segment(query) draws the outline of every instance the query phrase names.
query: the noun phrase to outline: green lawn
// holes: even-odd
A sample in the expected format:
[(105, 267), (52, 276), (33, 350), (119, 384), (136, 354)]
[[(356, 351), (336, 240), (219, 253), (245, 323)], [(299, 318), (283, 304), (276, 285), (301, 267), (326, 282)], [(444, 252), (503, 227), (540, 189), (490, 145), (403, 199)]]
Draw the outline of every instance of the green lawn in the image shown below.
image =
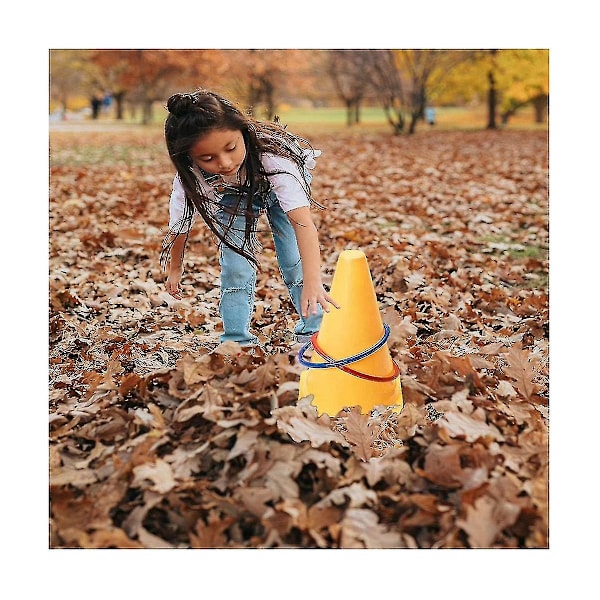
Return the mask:
[[(320, 129), (334, 130), (341, 127), (346, 128), (346, 112), (345, 107), (301, 108), (284, 105), (277, 112), (282, 122), (292, 127), (297, 126), (307, 127), (316, 126)], [(433, 129), (444, 130), (480, 130), (485, 128), (487, 124), (487, 115), (485, 106), (475, 108), (457, 107), (444, 107), (436, 108), (436, 123)], [(391, 130), (382, 108), (374, 106), (365, 106), (360, 113), (360, 124), (354, 128), (378, 131), (383, 130)], [(507, 129), (546, 129), (549, 125), (535, 123), (532, 107), (525, 107), (510, 120)], [(155, 107), (154, 122), (163, 124), (167, 115), (166, 110), (161, 107)], [(417, 124), (417, 131), (423, 131), (431, 128), (428, 124), (422, 121)]]
[[(317, 133), (334, 133), (342, 131), (349, 133), (392, 133), (392, 129), (386, 119), (383, 109), (375, 106), (365, 106), (360, 111), (360, 123), (351, 127), (346, 126), (346, 112), (344, 107), (301, 108), (282, 104), (277, 112), (281, 122), (297, 132), (307, 136)], [(486, 107), (482, 106), (473, 108), (461, 107), (436, 107), (436, 124), (432, 127), (423, 121), (418, 122), (416, 132), (421, 133), (429, 130), (440, 131), (463, 130), (485, 130), (487, 123)], [(54, 129), (76, 129), (78, 123), (85, 123), (86, 129), (90, 125), (100, 128), (111, 127), (136, 126), (140, 124), (141, 114), (133, 116), (127, 112), (123, 121), (116, 121), (111, 114), (102, 116), (95, 122), (88, 116), (81, 115), (71, 117), (65, 122), (55, 121), (50, 125)], [(534, 122), (534, 116), (532, 107), (526, 107), (517, 113), (504, 128), (515, 130), (545, 130), (549, 127), (547, 123), (538, 124)], [(157, 102), (154, 107), (152, 127), (162, 128), (167, 115), (166, 109)], [(259, 119), (264, 117), (260, 113), (256, 115)], [(501, 127), (500, 121), (497, 126)]]

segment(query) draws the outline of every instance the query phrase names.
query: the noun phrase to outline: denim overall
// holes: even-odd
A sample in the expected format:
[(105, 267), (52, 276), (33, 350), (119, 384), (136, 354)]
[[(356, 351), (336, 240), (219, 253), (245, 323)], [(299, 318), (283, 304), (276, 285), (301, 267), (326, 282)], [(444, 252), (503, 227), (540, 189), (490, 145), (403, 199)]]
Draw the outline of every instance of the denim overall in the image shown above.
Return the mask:
[[(233, 341), (243, 345), (254, 345), (258, 343), (258, 338), (250, 333), (250, 326), (254, 305), (256, 270), (250, 262), (222, 243), (220, 247), (221, 282), (221, 295), (219, 310), (224, 326), (224, 332), (220, 338), (220, 342)], [(322, 311), (319, 305), (317, 315), (310, 314), (306, 319), (301, 316), (301, 296), (303, 288), (302, 264), (294, 229), (278, 201), (275, 192), (271, 190), (264, 196), (254, 196), (253, 211), (256, 215), (252, 225), (255, 233), (259, 217), (262, 212), (266, 213), (273, 237), (279, 268), (299, 318), (294, 330), (296, 335), (308, 336), (319, 330), (322, 318)], [(231, 223), (233, 209), (238, 203), (238, 195), (225, 193), (219, 200), (220, 207), (216, 215), (224, 233), (229, 226), (227, 236), (237, 247), (241, 247), (244, 239), (245, 219), (244, 214), (235, 214)]]

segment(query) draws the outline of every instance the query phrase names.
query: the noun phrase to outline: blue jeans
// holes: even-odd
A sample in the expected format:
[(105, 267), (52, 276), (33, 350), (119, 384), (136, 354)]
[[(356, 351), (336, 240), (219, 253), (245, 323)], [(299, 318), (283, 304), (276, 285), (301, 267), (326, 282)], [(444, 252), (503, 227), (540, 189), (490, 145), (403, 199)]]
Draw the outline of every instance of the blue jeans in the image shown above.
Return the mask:
[[(221, 277), (221, 296), (219, 310), (223, 323), (224, 331), (219, 341), (235, 341), (242, 345), (255, 345), (259, 339), (249, 331), (254, 305), (256, 274), (254, 266), (245, 258), (241, 256), (224, 244), (221, 244), (220, 253)], [(265, 210), (272, 231), (279, 268), (293, 304), (300, 318), (293, 329), (296, 334), (309, 335), (319, 330), (322, 318), (322, 311), (320, 307), (317, 315), (311, 315), (303, 319), (300, 309), (303, 285), (302, 264), (294, 229), (280, 205), (274, 192), (270, 192), (265, 200), (255, 199), (253, 207), (256, 217), (252, 223), (255, 232), (260, 211)], [(236, 214), (233, 218), (232, 226), (227, 235), (237, 246), (241, 246), (244, 238), (245, 216)], [(218, 214), (218, 219), (222, 225), (228, 226), (231, 219), (231, 208), (236, 206), (238, 197), (230, 195), (224, 195), (221, 201), (221, 209)]]

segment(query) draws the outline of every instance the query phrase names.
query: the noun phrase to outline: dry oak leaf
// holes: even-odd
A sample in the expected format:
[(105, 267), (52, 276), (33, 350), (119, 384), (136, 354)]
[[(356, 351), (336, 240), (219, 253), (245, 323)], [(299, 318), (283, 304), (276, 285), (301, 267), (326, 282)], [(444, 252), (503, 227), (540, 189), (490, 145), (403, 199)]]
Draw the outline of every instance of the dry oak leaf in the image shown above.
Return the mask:
[(240, 431), (237, 433), (236, 440), (227, 457), (227, 461), (230, 461), (238, 456), (247, 454), (248, 452), (255, 444), (259, 435), (260, 435), (258, 431), (242, 427)]
[(523, 349), (520, 342), (512, 346), (505, 357), (509, 365), (503, 369), (504, 373), (516, 381), (516, 386), (518, 391), (526, 400), (530, 400), (539, 388), (533, 381), (536, 375), (533, 369), (530, 359), (530, 353)]
[(437, 444), (433, 444), (428, 448), (423, 469), (415, 468), (417, 473), (437, 485), (452, 489), (461, 487), (460, 478), (462, 472), (458, 447), (453, 445), (444, 446)]
[(279, 429), (290, 436), (296, 442), (309, 441), (312, 447), (317, 448), (326, 443), (333, 442), (348, 446), (343, 436), (331, 428), (329, 416), (325, 415), (317, 416), (317, 408), (311, 405), (312, 395), (299, 400), (296, 406), (288, 406), (273, 410), (272, 414)]
[(66, 487), (52, 488), (51, 505), (51, 514), (59, 532), (71, 528), (82, 530), (105, 529), (114, 526), (110, 513), (115, 506), (117, 506), (127, 491), (127, 483), (122, 480), (114, 481), (110, 480), (104, 483), (92, 485), (82, 491)]
[[(133, 469), (134, 477), (132, 483), (132, 487), (141, 487), (145, 489), (149, 489), (161, 493), (168, 493), (176, 484), (171, 467), (165, 460), (159, 458), (153, 463), (146, 463), (138, 466)], [(147, 485), (147, 481), (151, 481), (151, 485)]]
[(191, 354), (187, 354), (179, 359), (176, 365), (176, 368), (183, 371), (183, 379), (186, 385), (190, 386), (200, 382), (205, 382), (216, 376), (211, 366), (211, 357), (207, 354), (195, 359)]
[(388, 307), (382, 311), (382, 319), (390, 328), (390, 335), (388, 339), (389, 346), (393, 348), (397, 344), (403, 344), (408, 337), (416, 335), (418, 331), (417, 327), (412, 322), (412, 318), (409, 316), (404, 316), (402, 317), (394, 307)]
[(223, 400), (218, 389), (207, 383), (200, 390), (199, 396), (193, 395), (179, 405), (175, 411), (172, 419), (177, 422), (186, 422), (197, 414), (201, 414), (206, 419), (215, 422), (222, 418), (224, 411), (228, 409), (223, 406)]
[(425, 410), (407, 402), (404, 405), (402, 411), (398, 416), (397, 423), (395, 430), (400, 439), (405, 440), (414, 436), (419, 426), (423, 426), (427, 424), (425, 414)]
[(404, 547), (400, 533), (388, 530), (384, 525), (378, 523), (378, 518), (376, 513), (369, 509), (349, 508), (346, 512), (342, 523), (340, 545), (341, 548), (362, 548), (373, 549), (396, 548)]
[(138, 532), (138, 539), (142, 544), (144, 548), (152, 549), (167, 548), (174, 548), (175, 546), (171, 543), (149, 532), (145, 528), (141, 527)]
[(377, 494), (372, 490), (366, 488), (361, 482), (355, 482), (348, 486), (336, 489), (332, 491), (315, 505), (321, 507), (333, 505), (340, 505), (345, 504), (348, 498), (350, 508), (356, 507), (360, 507), (364, 505), (373, 506), (377, 505), (378, 499)]
[(439, 427), (445, 429), (451, 437), (464, 437), (466, 441), (473, 442), (482, 437), (490, 437), (498, 441), (503, 441), (504, 437), (495, 426), (487, 424), (486, 422), (458, 412), (446, 412), (437, 422)]
[(273, 511), (272, 507), (266, 505), (266, 503), (274, 499), (277, 496), (273, 490), (265, 487), (240, 487), (235, 489), (233, 495), (234, 499), (241, 501), (243, 507), (259, 519), (263, 518), (267, 511)]
[(365, 473), (366, 479), (370, 487), (375, 486), (379, 481), (384, 480), (390, 486), (397, 483), (404, 484), (408, 482), (413, 475), (411, 467), (401, 456), (408, 452), (408, 447), (403, 446), (398, 448), (391, 448), (384, 456), (371, 458), (369, 461), (359, 463)]
[(206, 525), (200, 518), (195, 524), (194, 532), (190, 532), (190, 548), (222, 548), (227, 546), (227, 538), (224, 533), (237, 519), (232, 516), (220, 517), (216, 510), (211, 510), (208, 517)]
[(345, 429), (342, 434), (346, 440), (350, 443), (357, 454), (363, 461), (367, 461), (379, 452), (373, 446), (380, 430), (380, 426), (370, 420), (370, 415), (361, 413), (361, 406), (355, 406), (350, 409), (347, 417), (340, 417)]
[(149, 511), (162, 501), (163, 495), (151, 490), (145, 490), (143, 494), (143, 504), (136, 506), (129, 514), (122, 523), (122, 527), (127, 534), (132, 538), (137, 537), (142, 527), (144, 519)]
[(509, 382), (505, 380), (500, 380), (497, 386), (496, 392), (499, 396), (507, 398), (512, 398), (517, 396), (518, 394), (514, 388)]
[(63, 468), (52, 468), (50, 475), (50, 485), (54, 486), (71, 485), (75, 487), (83, 488), (97, 481), (97, 477), (94, 471), (89, 469)]
[(457, 520), (457, 526), (464, 530), (469, 536), (469, 543), (472, 548), (490, 548), (498, 535), (502, 530), (514, 524), (520, 512), (520, 507), (515, 504), (502, 500), (497, 500), (486, 495), (475, 500), (474, 506), (466, 505), (466, 518)]
[(334, 477), (339, 477), (341, 473), (341, 461), (328, 451), (321, 451), (308, 446), (305, 450), (298, 453), (296, 458), (304, 464), (312, 463), (321, 468), (325, 468), (330, 475)]
[(261, 365), (250, 372), (252, 377), (248, 380), (244, 387), (256, 392), (262, 392), (276, 382), (278, 378), (278, 368), (274, 361), (267, 361), (266, 363)]
[(121, 396), (125, 397), (139, 385), (142, 380), (140, 376), (134, 373), (128, 373), (121, 378), (118, 391)]
[(471, 379), (474, 385), (481, 389), (485, 389), (485, 386), (482, 382), (476, 370), (470, 355), (459, 356), (455, 356), (445, 351), (438, 351), (434, 353), (433, 358), (441, 363), (442, 371), (443, 373), (447, 372), (447, 367), (464, 377)]
[(105, 529), (96, 530), (90, 533), (73, 529), (60, 532), (61, 537), (68, 542), (74, 544), (79, 548), (88, 549), (92, 549), (113, 548), (117, 549), (128, 548), (143, 548), (142, 544), (128, 537), (122, 529), (114, 527), (110, 527)]
[(276, 498), (299, 498), (299, 487), (295, 480), (301, 469), (301, 464), (295, 461), (285, 462), (277, 459), (267, 473), (265, 479), (265, 486), (273, 492)]
[(202, 444), (181, 446), (175, 447), (171, 453), (165, 456), (165, 460), (171, 465), (172, 472), (175, 479), (184, 480), (192, 477), (194, 473), (199, 472), (202, 459), (202, 453), (210, 446), (210, 441), (207, 441)]

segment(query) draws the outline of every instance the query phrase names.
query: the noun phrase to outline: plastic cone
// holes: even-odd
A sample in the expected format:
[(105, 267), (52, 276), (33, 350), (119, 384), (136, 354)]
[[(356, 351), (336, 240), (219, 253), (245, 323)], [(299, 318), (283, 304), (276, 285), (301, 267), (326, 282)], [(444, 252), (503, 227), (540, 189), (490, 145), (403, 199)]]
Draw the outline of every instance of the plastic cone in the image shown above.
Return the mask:
[[(330, 294), (341, 308), (331, 307), (329, 312), (324, 313), (321, 327), (316, 339), (320, 348), (332, 359), (338, 360), (364, 352), (382, 339), (384, 329), (365, 253), (358, 250), (345, 250), (339, 256), (331, 287)], [(335, 415), (345, 407), (360, 406), (362, 414), (366, 414), (377, 406), (395, 406), (394, 411), (401, 411), (403, 403), (400, 379), (396, 377), (393, 381), (381, 382), (364, 379), (334, 367), (330, 368), (308, 368), (300, 374), (299, 398), (313, 394), (312, 404), (316, 406), (319, 414)], [(391, 377), (396, 370), (386, 343), (370, 355), (348, 365), (353, 370), (376, 377)], [(311, 364), (327, 362), (314, 350), (310, 359)]]

